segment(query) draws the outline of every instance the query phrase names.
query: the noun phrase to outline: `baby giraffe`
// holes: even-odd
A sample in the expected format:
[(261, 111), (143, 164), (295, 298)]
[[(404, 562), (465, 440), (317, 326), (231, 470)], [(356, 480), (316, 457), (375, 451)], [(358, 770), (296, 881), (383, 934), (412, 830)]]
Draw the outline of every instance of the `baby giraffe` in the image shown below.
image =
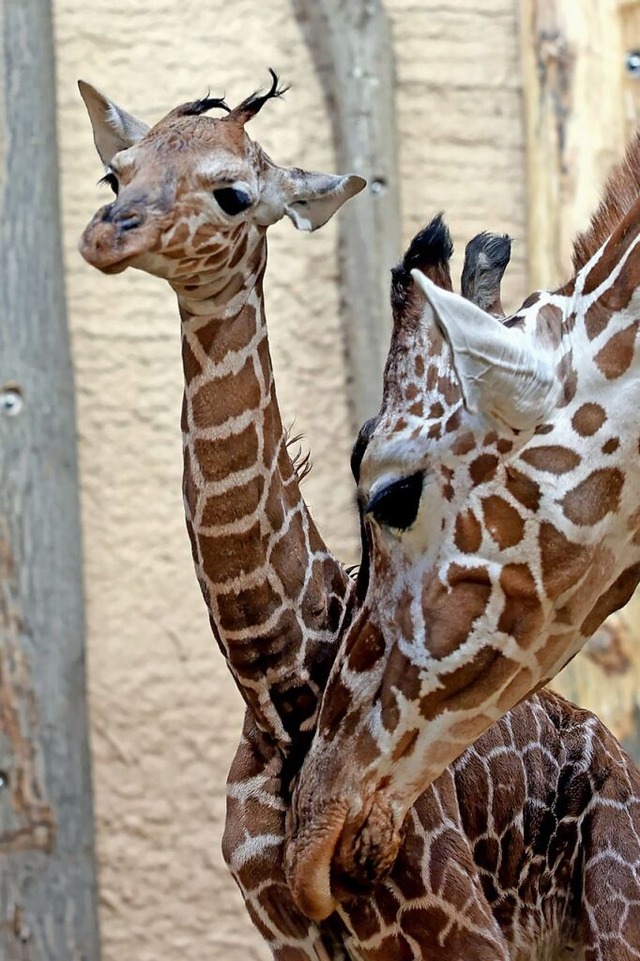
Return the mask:
[[(187, 521), (196, 565), (214, 631), (248, 705), (244, 736), (230, 776), (225, 853), (253, 920), (280, 961), (429, 957), (490, 960), (526, 957), (532, 944), (553, 944), (558, 930), (574, 931), (574, 901), (584, 913), (588, 902), (570, 888), (591, 842), (583, 842), (586, 799), (609, 784), (608, 770), (597, 779), (588, 761), (588, 745), (604, 741), (615, 766), (618, 750), (591, 716), (568, 708), (559, 698), (543, 696), (513, 712), (420, 799), (410, 817), (402, 850), (390, 877), (319, 925), (309, 920), (294, 904), (283, 874), (284, 819), (290, 781), (304, 755), (343, 619), (354, 611), (352, 584), (320, 539), (302, 499), (277, 408), (268, 351), (262, 294), (266, 224), (287, 212), (299, 227), (317, 226), (362, 182), (354, 178), (331, 178), (277, 169), (243, 128), (269, 97), (253, 95), (225, 117), (213, 119), (202, 116), (211, 107), (227, 108), (221, 101), (200, 101), (178, 108), (151, 130), (85, 84), (83, 88), (96, 139), (116, 200), (99, 211), (85, 232), (80, 249), (89, 262), (111, 274), (132, 265), (166, 278), (177, 291), (182, 323), (185, 394), (183, 416)], [(447, 287), (450, 283), (439, 227), (426, 235), (411, 264)], [(414, 316), (415, 306), (409, 274), (403, 269), (395, 278), (397, 312)], [(594, 803), (592, 835), (606, 867), (615, 858), (604, 853), (600, 815)], [(478, 260), (465, 291), (474, 298), (488, 287)], [(578, 805), (566, 783), (581, 784)]]

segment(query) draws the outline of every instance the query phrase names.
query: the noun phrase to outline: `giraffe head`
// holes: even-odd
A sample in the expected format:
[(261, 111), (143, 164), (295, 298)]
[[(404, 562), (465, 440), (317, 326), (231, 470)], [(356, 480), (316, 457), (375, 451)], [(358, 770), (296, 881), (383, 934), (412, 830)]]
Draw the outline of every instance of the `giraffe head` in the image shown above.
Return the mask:
[[(405, 814), (423, 789), (501, 715), (556, 674), (610, 613), (627, 601), (640, 578), (639, 358), (636, 345), (640, 316), (640, 152), (637, 140), (623, 167), (615, 173), (589, 231), (575, 243), (576, 277), (557, 292), (535, 294), (505, 323), (413, 269), (413, 296), (421, 299), (420, 310), (396, 314), (380, 415), (367, 425), (357, 453), (358, 495), (365, 538), (361, 609), (348, 627), (324, 697), (314, 741), (303, 766), (294, 802), (294, 829), (289, 854), (289, 879), (300, 905), (315, 918), (329, 913), (349, 882), (375, 880), (393, 863)], [(405, 257), (404, 284), (411, 266)]]
[[(107, 172), (104, 179), (117, 197), (97, 212), (82, 236), (79, 249), (88, 262), (105, 272), (119, 272), (131, 265), (169, 280), (181, 299), (193, 303), (241, 299), (246, 286), (243, 277), (262, 260), (265, 228), (287, 215), (298, 229), (313, 230), (322, 225), (366, 183), (357, 176), (334, 176), (277, 166), (246, 132), (246, 124), (266, 102), (284, 93), (272, 71), (273, 82), (269, 92), (252, 94), (231, 111), (222, 99), (207, 98), (178, 106), (151, 129), (83, 81), (78, 84), (92, 123), (96, 147)], [(204, 115), (214, 108), (224, 112), (215, 119)]]

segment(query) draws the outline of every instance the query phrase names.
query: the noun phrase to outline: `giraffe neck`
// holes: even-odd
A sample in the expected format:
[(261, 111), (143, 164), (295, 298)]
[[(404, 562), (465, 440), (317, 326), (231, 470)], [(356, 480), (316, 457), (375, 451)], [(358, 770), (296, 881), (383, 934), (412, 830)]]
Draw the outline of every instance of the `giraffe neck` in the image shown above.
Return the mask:
[(266, 259), (265, 248), (250, 283), (244, 282), (241, 307), (237, 311), (238, 285), (229, 285), (235, 304), (217, 295), (213, 303), (199, 298), (195, 314), (192, 299), (179, 298), (182, 323), (182, 351), (185, 381), (182, 423), (184, 456), (184, 498), (187, 523), (197, 575), (209, 613), (211, 626), (238, 686), (260, 725), (282, 749), (288, 750), (301, 732), (312, 731), (319, 700), (334, 654), (333, 646), (351, 588), (350, 579), (323, 543), (300, 494), (299, 481), (288, 451), (274, 386), (264, 312), (262, 283)]

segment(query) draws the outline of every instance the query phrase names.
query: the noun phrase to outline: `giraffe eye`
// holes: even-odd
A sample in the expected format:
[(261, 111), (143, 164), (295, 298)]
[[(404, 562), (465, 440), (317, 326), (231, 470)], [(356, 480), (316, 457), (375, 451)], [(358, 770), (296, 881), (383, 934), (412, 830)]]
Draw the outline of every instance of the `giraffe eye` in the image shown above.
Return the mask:
[(233, 216), (245, 210), (252, 205), (252, 198), (244, 191), (238, 188), (230, 188), (221, 188), (213, 191), (214, 197), (223, 211), (229, 215)]
[(375, 494), (366, 506), (365, 513), (373, 516), (378, 523), (399, 530), (406, 530), (414, 523), (417, 515), (423, 488), (424, 472), (419, 472), (393, 482)]
[(103, 184), (110, 186), (116, 196), (118, 195), (119, 187), (119, 183), (117, 177), (113, 171), (109, 170), (105, 175), (98, 183)]

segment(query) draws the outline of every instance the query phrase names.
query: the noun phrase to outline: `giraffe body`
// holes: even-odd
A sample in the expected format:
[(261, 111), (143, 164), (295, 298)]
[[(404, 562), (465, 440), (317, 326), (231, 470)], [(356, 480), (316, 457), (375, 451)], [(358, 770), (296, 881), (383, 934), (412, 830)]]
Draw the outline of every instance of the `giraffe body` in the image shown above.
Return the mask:
[[(267, 342), (262, 297), (266, 225), (286, 211), (298, 226), (317, 226), (359, 183), (296, 172), (281, 172), (242, 131), (257, 98), (247, 100), (226, 119), (213, 121), (201, 116), (210, 100), (180, 107), (151, 130), (87, 86), (83, 87), (99, 149), (118, 199), (100, 210), (84, 234), (81, 249), (87, 260), (108, 273), (133, 265), (166, 278), (179, 296), (185, 390), (183, 409), (185, 509), (196, 569), (215, 635), (248, 705), (243, 736), (229, 778), (224, 853), (254, 923), (280, 961), (383, 961), (436, 957), (453, 961), (560, 957), (576, 932), (591, 951), (596, 947), (584, 920), (588, 891), (581, 864), (592, 855), (584, 825), (605, 803), (605, 783), (618, 802), (622, 792), (636, 796), (635, 772), (594, 718), (545, 693), (511, 713), (418, 799), (407, 823), (400, 855), (386, 879), (366, 878), (362, 894), (345, 875), (345, 904), (328, 919), (313, 923), (295, 904), (283, 868), (291, 782), (307, 749), (341, 627), (354, 613), (354, 584), (321, 541), (301, 497), (277, 407)], [(606, 822), (624, 842), (625, 864), (637, 864), (628, 824), (635, 824), (635, 805)], [(217, 191), (240, 207), (250, 197), (249, 214), (221, 212), (210, 196)], [(571, 812), (570, 775), (583, 776), (584, 789)], [(620, 922), (610, 959), (623, 961), (624, 928)], [(540, 824), (540, 811), (549, 807), (565, 816)], [(480, 780), (494, 794), (478, 798)], [(287, 203), (277, 193), (289, 189)]]

